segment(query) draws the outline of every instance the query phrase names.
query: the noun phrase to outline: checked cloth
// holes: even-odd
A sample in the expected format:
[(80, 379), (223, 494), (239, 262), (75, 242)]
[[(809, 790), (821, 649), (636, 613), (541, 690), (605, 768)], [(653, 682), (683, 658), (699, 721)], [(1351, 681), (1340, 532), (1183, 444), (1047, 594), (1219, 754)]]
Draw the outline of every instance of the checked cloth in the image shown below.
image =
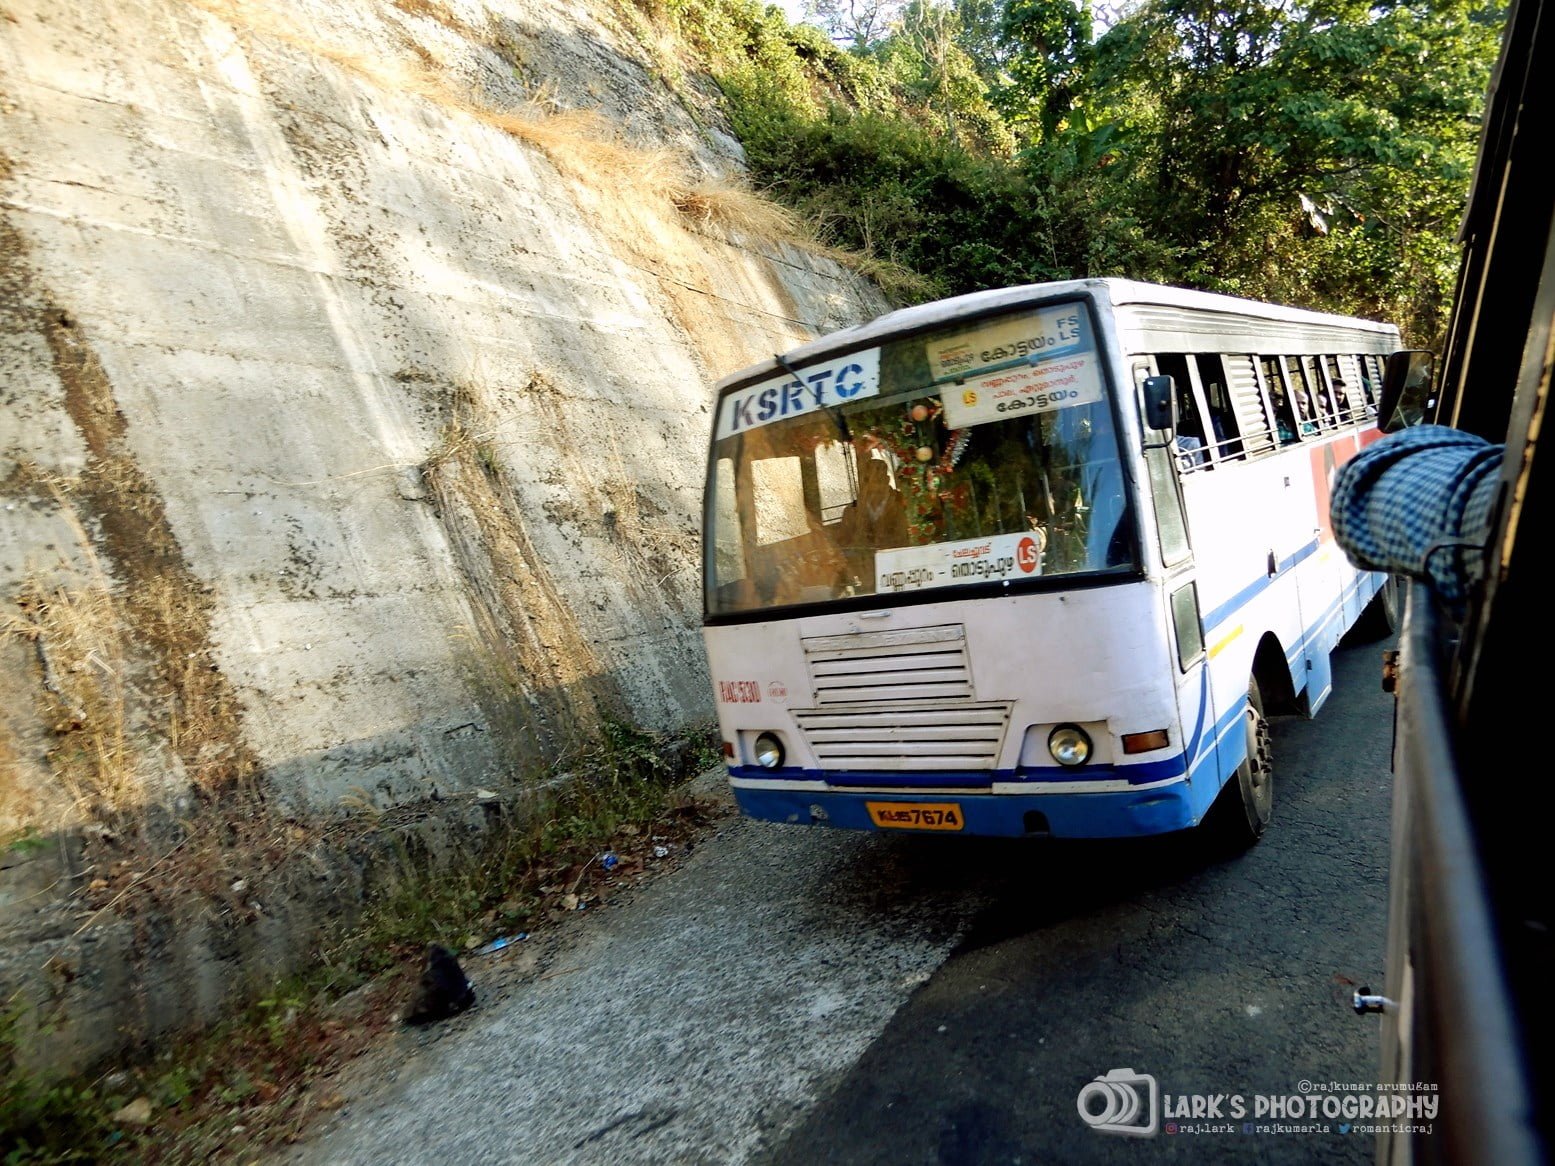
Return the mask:
[(1470, 433), (1442, 426), (1421, 425), (1389, 436), (1369, 446), (1339, 468), (1331, 491), (1330, 514), (1335, 536), (1354, 566), (1404, 575), (1426, 581), (1455, 618), (1461, 619), (1470, 589), (1481, 568), (1499, 488), (1503, 448)]

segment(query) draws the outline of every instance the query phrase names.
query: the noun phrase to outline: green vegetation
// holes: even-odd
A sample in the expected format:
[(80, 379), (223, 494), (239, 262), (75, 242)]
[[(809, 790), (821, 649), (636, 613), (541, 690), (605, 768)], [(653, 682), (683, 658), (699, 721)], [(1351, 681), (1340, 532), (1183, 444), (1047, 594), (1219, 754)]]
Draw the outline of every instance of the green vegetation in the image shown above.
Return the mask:
[(943, 295), (1034, 280), (1120, 274), (1397, 321), (1417, 344), (1436, 340), (1456, 270), (1456, 231), (1477, 147), (1479, 114), (1499, 43), (1502, 0), (1451, 0), (1427, 6), (1340, 0), (1140, 1), (1103, 28), (1087, 4), (1064, 0), (815, 0), (814, 9), (833, 36), (751, 0), (635, 0), (634, 16), (670, 31), (720, 83), (758, 184), (803, 215), (827, 241), (916, 271), (923, 295)]
[[(710, 811), (684, 791), (684, 781), (720, 761), (716, 732), (710, 727), (674, 743), (625, 725), (610, 724), (570, 774), (536, 783), (538, 792), (518, 806), (489, 811), (510, 816), (472, 842), (434, 856), (381, 823), (395, 867), (387, 888), (320, 951), (317, 965), (279, 983), (246, 1013), (193, 1041), (167, 1049), (154, 1062), (87, 1080), (42, 1083), (17, 1064), (17, 1032), (24, 1004), (16, 998), (0, 1006), (0, 1161), (7, 1165), (103, 1161), (193, 1163), (257, 1151), (297, 1136), (311, 1112), (338, 1104), (330, 1078), (393, 1023), (411, 995), (428, 944), (439, 943), (459, 953), (496, 936), (537, 929), (638, 879), (652, 866), (652, 846), (661, 839), (677, 846), (693, 836)], [(607, 849), (619, 856), (612, 872), (604, 870), (597, 857)], [(479, 991), (480, 967), (465, 964)]]
[(113, 1133), (102, 1098), (89, 1086), (81, 1082), (42, 1083), (19, 1068), (16, 1062), (17, 1033), (22, 1017), (22, 1003), (14, 998), (0, 1006), (0, 1151), (7, 1166), (21, 1163), (91, 1161), (103, 1154)]

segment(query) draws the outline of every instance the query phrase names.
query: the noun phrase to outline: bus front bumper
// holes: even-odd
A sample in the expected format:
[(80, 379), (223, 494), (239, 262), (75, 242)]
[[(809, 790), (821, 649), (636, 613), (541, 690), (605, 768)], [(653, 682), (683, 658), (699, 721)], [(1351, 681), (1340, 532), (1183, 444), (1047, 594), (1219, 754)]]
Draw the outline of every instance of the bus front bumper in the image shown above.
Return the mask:
[[(1178, 781), (1139, 790), (1085, 793), (962, 793), (954, 791), (926, 793), (837, 791), (829, 788), (795, 789), (754, 788), (735, 784), (732, 791), (742, 812), (748, 817), (775, 822), (894, 832), (951, 833), (1007, 837), (1112, 838), (1160, 834), (1189, 828), (1197, 824), (1186, 781)], [(869, 804), (893, 808), (880, 816), (906, 823), (916, 818), (941, 823), (936, 826), (878, 826)], [(955, 807), (960, 826), (945, 826), (945, 807)], [(927, 815), (911, 813), (914, 806), (933, 811)]]

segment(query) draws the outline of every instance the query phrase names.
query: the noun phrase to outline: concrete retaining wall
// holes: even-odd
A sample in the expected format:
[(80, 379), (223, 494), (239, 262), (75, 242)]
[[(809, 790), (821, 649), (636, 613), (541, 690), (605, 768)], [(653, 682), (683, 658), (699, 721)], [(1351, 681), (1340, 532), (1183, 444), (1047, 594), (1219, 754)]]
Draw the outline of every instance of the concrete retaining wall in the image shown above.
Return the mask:
[[(228, 788), (244, 787), (277, 821), (322, 822), (345, 806), (391, 807), (512, 789), (613, 716), (670, 731), (711, 716), (698, 635), (700, 498), (712, 379), (744, 363), (886, 308), (876, 291), (828, 259), (730, 223), (711, 178), (739, 174), (739, 155), (705, 82), (663, 83), (628, 20), (548, 0), (275, 0), (14, 0), (0, 30), (0, 619), (0, 834), (72, 840), (46, 858), (13, 846), (0, 870), (0, 979), (26, 983), (42, 957), (92, 961), (59, 920), (95, 877), (93, 840), (159, 813), (174, 821)], [(63, 873), (43, 894), (34, 860)], [(198, 1001), (201, 1015), (222, 1005), (219, 985)], [(566, 111), (585, 107), (608, 119), (596, 126)]]

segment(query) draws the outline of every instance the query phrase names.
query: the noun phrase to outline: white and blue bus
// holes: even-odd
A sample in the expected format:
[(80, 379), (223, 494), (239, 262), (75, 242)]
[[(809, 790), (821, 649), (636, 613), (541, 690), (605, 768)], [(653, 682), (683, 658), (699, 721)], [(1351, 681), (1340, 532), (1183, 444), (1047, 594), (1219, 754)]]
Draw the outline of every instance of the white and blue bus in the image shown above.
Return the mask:
[(1400, 347), (1394, 326), (1169, 287), (1099, 278), (983, 292), (906, 309), (811, 342), (719, 382), (705, 500), (705, 641), (732, 790), (745, 815), (781, 822), (1011, 836), (1112, 837), (1178, 831), (1209, 819), (1245, 846), (1269, 821), (1273, 793), (1266, 709), (1316, 713), (1331, 690), (1329, 657), (1341, 636), (1362, 618), (1378, 633), (1392, 628), (1393, 592), (1382, 576), (1353, 570), (1327, 528), (1330, 472), (1373, 438), (1383, 359)]

